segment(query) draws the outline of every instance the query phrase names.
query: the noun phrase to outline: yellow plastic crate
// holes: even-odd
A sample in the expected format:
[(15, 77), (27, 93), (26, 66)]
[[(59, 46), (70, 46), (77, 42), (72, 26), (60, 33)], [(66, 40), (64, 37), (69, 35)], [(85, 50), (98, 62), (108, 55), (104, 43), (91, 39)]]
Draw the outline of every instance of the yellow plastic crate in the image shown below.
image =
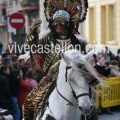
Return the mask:
[(99, 88), (98, 86), (96, 87), (97, 91), (103, 95), (101, 96), (96, 95), (96, 107), (98, 108), (100, 106), (103, 108), (110, 107), (118, 105), (120, 105), (120, 78), (118, 77), (110, 77), (112, 78), (107, 78), (105, 79), (105, 83), (109, 85), (109, 88)]

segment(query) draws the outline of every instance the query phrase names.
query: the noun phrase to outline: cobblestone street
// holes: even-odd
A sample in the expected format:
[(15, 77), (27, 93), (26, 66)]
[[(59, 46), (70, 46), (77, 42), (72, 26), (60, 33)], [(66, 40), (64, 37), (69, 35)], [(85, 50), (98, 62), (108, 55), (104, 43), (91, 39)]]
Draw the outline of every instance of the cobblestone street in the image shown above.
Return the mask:
[(120, 120), (120, 112), (117, 112), (113, 113), (113, 115), (99, 115), (99, 116), (98, 120)]

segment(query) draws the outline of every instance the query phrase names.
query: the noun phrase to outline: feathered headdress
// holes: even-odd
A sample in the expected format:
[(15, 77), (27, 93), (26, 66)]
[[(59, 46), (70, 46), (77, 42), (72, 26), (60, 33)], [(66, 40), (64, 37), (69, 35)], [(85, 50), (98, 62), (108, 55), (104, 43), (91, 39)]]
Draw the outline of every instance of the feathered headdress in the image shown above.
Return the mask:
[(45, 8), (44, 12), (45, 10), (45, 15), (48, 22), (51, 22), (49, 21), (53, 20), (53, 16), (56, 11), (60, 10), (64, 10), (69, 13), (71, 19), (70, 19), (75, 28), (77, 28), (77, 27), (79, 23), (79, 22), (83, 22), (85, 20), (88, 6), (88, 1), (86, 0), (45, 0), (44, 6)]

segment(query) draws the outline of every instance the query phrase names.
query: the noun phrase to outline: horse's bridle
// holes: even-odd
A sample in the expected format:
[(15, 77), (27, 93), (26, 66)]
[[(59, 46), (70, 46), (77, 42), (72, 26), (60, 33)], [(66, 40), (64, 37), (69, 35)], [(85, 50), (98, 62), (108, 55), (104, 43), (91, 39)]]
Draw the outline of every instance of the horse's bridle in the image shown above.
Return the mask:
[[(73, 96), (77, 101), (78, 99), (79, 98), (85, 96), (89, 96), (89, 97), (91, 96), (87, 93), (83, 93), (79, 95), (76, 95), (75, 91), (73, 90), (72, 85), (71, 86), (69, 79), (68, 81), (67, 79), (67, 73), (68, 69), (71, 69), (73, 67), (71, 66), (67, 66), (66, 69), (65, 78), (66, 76), (66, 82), (69, 81), (68, 82), (70, 86), (72, 91), (71, 91), (73, 95)], [(71, 102), (60, 93), (57, 87), (57, 82), (56, 85), (56, 89), (59, 95), (69, 103), (66, 105), (76, 106)]]

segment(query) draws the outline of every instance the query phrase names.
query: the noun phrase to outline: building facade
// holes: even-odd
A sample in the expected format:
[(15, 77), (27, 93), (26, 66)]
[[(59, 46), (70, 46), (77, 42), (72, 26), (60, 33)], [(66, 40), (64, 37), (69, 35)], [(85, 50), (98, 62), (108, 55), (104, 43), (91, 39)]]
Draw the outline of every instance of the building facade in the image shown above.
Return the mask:
[[(89, 6), (86, 20), (85, 21), (82, 25), (82, 33), (87, 39), (89, 44), (100, 44), (109, 45), (112, 49), (120, 48), (120, 0), (88, 0), (89, 4)], [(5, 51), (6, 45), (11, 42), (15, 37), (15, 39), (18, 38), (21, 40), (18, 40), (24, 42), (24, 37), (23, 33), (27, 33), (31, 24), (35, 19), (40, 18), (41, 18), (42, 21), (41, 30), (46, 28), (47, 26), (46, 21), (44, 15), (43, 0), (33, 0), (35, 1), (28, 0), (14, 0), (15, 1), (16, 1), (16, 10), (14, 11), (13, 2), (13, 0), (4, 0), (0, 0), (0, 43), (1, 41), (4, 46), (3, 47), (3, 51)], [(26, 20), (24, 28), (19, 31), (17, 31), (18, 36), (13, 34), (12, 32), (8, 32), (8, 24), (7, 19), (13, 12), (20, 12), (23, 14)], [(11, 36), (14, 36), (12, 39)], [(37, 4), (35, 3), (40, 2)]]
[[(3, 45), (3, 52), (5, 52), (8, 44), (14, 42), (16, 42), (21, 45), (22, 44), (24, 43), (26, 34), (28, 31), (31, 25), (35, 19), (39, 18), (39, 1), (37, 0), (32, 1), (34, 0), (0, 0), (0, 41)], [(23, 28), (19, 29), (14, 29), (10, 26), (9, 21), (9, 19), (10, 15), (11, 15), (16, 12), (20, 12), (25, 18), (25, 24)]]
[(114, 49), (119, 48), (120, 48), (120, 0), (88, 0), (89, 4), (88, 12), (86, 20), (83, 24), (82, 26), (83, 30), (83, 32), (82, 34), (87, 38), (89, 43), (92, 44), (102, 44), (107, 45)]
[(9, 36), (7, 30), (7, 21), (6, 8), (6, 0), (0, 0), (0, 41), (3, 45), (3, 51), (5, 51), (6, 46), (8, 42), (8, 38)]
[[(26, 34), (28, 31), (32, 23), (35, 19), (39, 18), (39, 7), (38, 0), (33, 0), (35, 1), (31, 0), (11, 0), (12, 4), (11, 5), (7, 5), (7, 16), (9, 16), (13, 13), (18, 12), (22, 14), (25, 18), (25, 25), (20, 29), (16, 29), (15, 35), (13, 32), (9, 34), (11, 34), (11, 37), (12, 41), (13, 41), (20, 45), (24, 44)], [(12, 2), (15, 1), (15, 4)]]

